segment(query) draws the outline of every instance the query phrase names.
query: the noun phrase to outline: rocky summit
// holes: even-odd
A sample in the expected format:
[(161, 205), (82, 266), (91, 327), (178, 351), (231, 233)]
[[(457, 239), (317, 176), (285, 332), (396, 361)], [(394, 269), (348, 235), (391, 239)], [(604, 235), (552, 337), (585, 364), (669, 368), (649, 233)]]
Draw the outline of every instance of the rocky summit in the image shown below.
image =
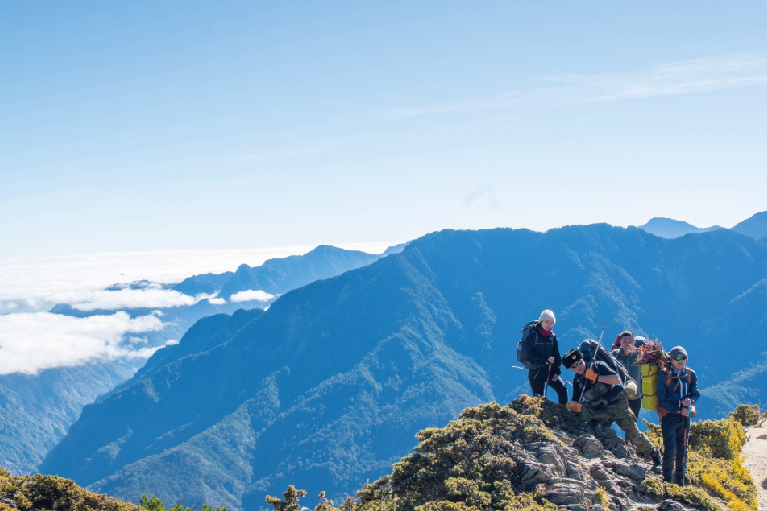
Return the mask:
[[(417, 434), (418, 444), (411, 453), (393, 466), (391, 473), (363, 486), (354, 497), (348, 497), (338, 507), (321, 492), (315, 511), (553, 511), (559, 509), (574, 511), (693, 511), (757, 511), (756, 489), (743, 463), (742, 448), (746, 440), (743, 427), (765, 419), (755, 407), (741, 406), (727, 419), (694, 423), (690, 433), (689, 474), (690, 485), (686, 487), (663, 483), (650, 470), (650, 464), (610, 428), (591, 428), (562, 406), (543, 399), (522, 395), (507, 406), (491, 403), (465, 409), (458, 418), (442, 428), (427, 428)], [(139, 507), (82, 490), (71, 481), (53, 476), (14, 477), (0, 468), (0, 511), (41, 511), (51, 509), (59, 511), (139, 511), (165, 511), (161, 501), (143, 496)], [(271, 505), (275, 511), (297, 511), (307, 509), (299, 500), (307, 492), (290, 485), (281, 497), (268, 496), (258, 507), (264, 509)], [(651, 439), (658, 443), (658, 430), (650, 428)], [(178, 504), (169, 511), (183, 511)], [(207, 504), (202, 511), (214, 511)]]
[[(459, 511), (526, 510), (535, 511), (565, 509), (573, 511), (686, 510), (756, 510), (756, 489), (742, 464), (741, 449), (745, 441), (742, 422), (735, 416), (717, 421), (704, 421), (693, 426), (690, 435), (689, 487), (682, 487), (662, 482), (650, 470), (650, 461), (638, 456), (633, 448), (608, 427), (592, 429), (563, 407), (544, 399), (522, 396), (505, 407), (492, 403), (464, 410), (460, 417), (443, 428), (428, 428), (417, 435), (419, 443), (412, 453), (393, 466), (392, 473), (358, 491), (359, 502), (348, 501), (340, 506), (343, 511), (401, 510), (406, 511)], [(651, 429), (650, 436), (657, 444), (659, 431)]]

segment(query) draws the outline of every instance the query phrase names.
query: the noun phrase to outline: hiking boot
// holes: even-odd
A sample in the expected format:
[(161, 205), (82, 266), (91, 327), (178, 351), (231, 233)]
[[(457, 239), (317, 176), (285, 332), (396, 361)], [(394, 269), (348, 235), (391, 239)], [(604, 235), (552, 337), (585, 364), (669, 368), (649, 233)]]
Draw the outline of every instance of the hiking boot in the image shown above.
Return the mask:
[(660, 451), (656, 449), (651, 455), (651, 458), (653, 462), (652, 471), (657, 474), (662, 473), (662, 460), (661, 456)]

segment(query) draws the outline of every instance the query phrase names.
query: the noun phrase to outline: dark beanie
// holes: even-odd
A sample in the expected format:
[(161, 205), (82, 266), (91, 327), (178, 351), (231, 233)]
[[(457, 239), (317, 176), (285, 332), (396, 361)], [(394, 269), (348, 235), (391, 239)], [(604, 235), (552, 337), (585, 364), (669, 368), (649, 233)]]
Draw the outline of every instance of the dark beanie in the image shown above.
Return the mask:
[(686, 350), (681, 346), (675, 346), (670, 350), (669, 355), (670, 358), (681, 355), (686, 357), (688, 356)]
[(562, 363), (565, 368), (569, 369), (577, 362), (583, 358), (582, 353), (577, 349), (570, 349), (562, 358)]

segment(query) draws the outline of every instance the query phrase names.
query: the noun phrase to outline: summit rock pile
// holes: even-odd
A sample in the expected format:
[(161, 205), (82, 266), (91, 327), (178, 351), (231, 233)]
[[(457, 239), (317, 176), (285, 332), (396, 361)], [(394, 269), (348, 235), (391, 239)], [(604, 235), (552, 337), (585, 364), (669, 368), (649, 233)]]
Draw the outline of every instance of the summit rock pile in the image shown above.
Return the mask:
[[(633, 447), (608, 428), (591, 428), (580, 422), (562, 406), (542, 399), (522, 396), (506, 406), (491, 403), (465, 409), (460, 417), (443, 428), (427, 428), (417, 435), (419, 442), (412, 453), (393, 466), (392, 473), (364, 486), (358, 493), (358, 500), (347, 499), (339, 508), (343, 511), (517, 511), (526, 510), (615, 511), (756, 510), (755, 490), (749, 477), (740, 468), (742, 425), (735, 419), (701, 422), (693, 431), (695, 445), (690, 469), (693, 485), (684, 487), (663, 483), (650, 470), (650, 461), (637, 455)], [(706, 465), (714, 465), (722, 472), (708, 473)], [(328, 511), (328, 503), (324, 499), (319, 507)], [(649, 432), (657, 442), (657, 430)]]

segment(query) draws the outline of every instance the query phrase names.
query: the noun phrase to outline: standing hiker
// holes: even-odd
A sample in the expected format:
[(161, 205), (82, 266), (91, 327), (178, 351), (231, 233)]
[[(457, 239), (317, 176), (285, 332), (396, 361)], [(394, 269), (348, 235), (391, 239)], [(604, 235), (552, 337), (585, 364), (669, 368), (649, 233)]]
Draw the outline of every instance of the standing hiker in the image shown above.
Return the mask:
[(695, 372), (687, 366), (687, 352), (682, 346), (675, 346), (668, 354), (669, 361), (665, 370), (665, 379), (663, 372), (659, 375), (657, 384), (658, 406), (664, 448), (663, 459), (663, 479), (667, 482), (672, 482), (681, 486), (685, 486), (687, 446), (690, 424), (690, 416), (694, 409), (693, 405), (700, 397), (697, 386), (697, 377)]
[(627, 371), (629, 375), (636, 383), (637, 389), (635, 397), (628, 400), (629, 407), (635, 416), (638, 424), (639, 413), (641, 408), (643, 394), (642, 393), (642, 378), (641, 367), (635, 364), (637, 356), (637, 340), (630, 331), (623, 331), (619, 337), (620, 341), (618, 349), (612, 349), (612, 355)]
[(626, 433), (626, 437), (637, 449), (641, 453), (652, 459), (653, 463), (652, 471), (659, 471), (661, 466), (661, 459), (659, 451), (655, 449), (647, 437), (639, 431), (634, 415), (629, 408), (624, 389), (619, 375), (607, 363), (597, 360), (592, 360), (588, 368), (584, 362), (582, 353), (577, 349), (572, 349), (565, 354), (562, 360), (564, 366), (576, 373), (576, 377), (582, 380), (582, 395), (584, 399), (584, 403), (572, 402), (567, 405), (569, 410), (581, 413), (581, 418), (585, 421), (613, 421)]
[(539, 320), (528, 323), (523, 330), (523, 337), (518, 348), (518, 360), (524, 363), (529, 370), (528, 379), (534, 396), (544, 396), (548, 385), (556, 391), (559, 403), (564, 406), (567, 402), (567, 389), (561, 378), (561, 356), (559, 352), (557, 338), (553, 331), (553, 327), (556, 321), (554, 314), (551, 310), (543, 310)]

